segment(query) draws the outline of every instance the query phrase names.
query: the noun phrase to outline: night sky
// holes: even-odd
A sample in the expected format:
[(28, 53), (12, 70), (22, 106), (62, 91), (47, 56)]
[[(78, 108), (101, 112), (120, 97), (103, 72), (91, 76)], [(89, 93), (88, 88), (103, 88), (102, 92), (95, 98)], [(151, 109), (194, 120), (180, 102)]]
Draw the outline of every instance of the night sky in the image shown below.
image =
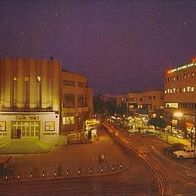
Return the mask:
[(89, 86), (93, 88), (95, 94), (109, 93), (118, 94), (133, 91), (155, 89), (163, 89), (163, 75), (165, 70), (170, 67), (175, 67), (190, 61), (193, 56), (196, 56), (196, 1), (192, 0), (181, 1), (163, 0), (136, 0), (72, 0), (68, 1), (64, 0), (55, 0), (51, 1), (47, 0), (9, 0), (11, 1), (0, 0), (0, 57), (15, 56), (33, 58), (45, 58), (49, 59), (52, 56), (60, 61), (64, 69), (85, 75), (89, 81)]

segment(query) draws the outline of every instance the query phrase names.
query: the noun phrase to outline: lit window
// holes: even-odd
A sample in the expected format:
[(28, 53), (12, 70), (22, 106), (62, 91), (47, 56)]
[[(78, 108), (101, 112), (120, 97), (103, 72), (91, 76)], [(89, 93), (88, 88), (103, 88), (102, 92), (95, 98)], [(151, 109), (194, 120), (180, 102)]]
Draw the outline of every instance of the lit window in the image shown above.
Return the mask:
[(191, 87), (190, 90), (192, 92), (194, 92), (194, 87)]
[(187, 88), (187, 92), (190, 92), (190, 88), (192, 87), (188, 86)]
[(176, 77), (174, 77), (173, 79), (175, 82), (176, 78)]
[(39, 81), (41, 81), (41, 76), (37, 76), (37, 81), (41, 82)]
[(183, 92), (186, 92), (186, 88), (183, 88)]
[(173, 93), (176, 93), (176, 88), (173, 88)]
[(167, 90), (165, 90), (165, 94), (167, 94)]
[(15, 81), (17, 81), (17, 78), (15, 77), (12, 79)]
[(25, 78), (25, 82), (28, 82), (29, 81), (29, 77), (27, 76), (25, 76), (24, 80)]

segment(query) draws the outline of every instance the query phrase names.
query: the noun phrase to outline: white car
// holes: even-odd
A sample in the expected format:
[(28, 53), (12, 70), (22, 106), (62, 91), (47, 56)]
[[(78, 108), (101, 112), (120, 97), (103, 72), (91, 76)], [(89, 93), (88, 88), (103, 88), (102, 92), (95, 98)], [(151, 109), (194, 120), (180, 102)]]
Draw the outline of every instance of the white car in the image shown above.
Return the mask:
[(194, 149), (188, 148), (183, 149), (185, 150), (181, 150), (175, 151), (173, 153), (174, 157), (181, 159), (188, 158), (194, 158), (196, 154), (196, 151)]

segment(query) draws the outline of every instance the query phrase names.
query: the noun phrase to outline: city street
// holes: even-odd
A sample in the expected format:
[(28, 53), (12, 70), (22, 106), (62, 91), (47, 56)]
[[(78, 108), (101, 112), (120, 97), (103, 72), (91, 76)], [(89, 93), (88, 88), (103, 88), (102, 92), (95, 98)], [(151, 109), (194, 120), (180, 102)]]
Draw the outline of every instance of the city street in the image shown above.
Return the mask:
[[(83, 144), (64, 146), (52, 148), (51, 153), (24, 155), (12, 155), (12, 158), (8, 164), (8, 172), (10, 168), (14, 176), (8, 176), (9, 179), (1, 178), (0, 185), (0, 195), (62, 195), (68, 194), (73, 195), (87, 194), (88, 195), (131, 195), (157, 195), (158, 190), (153, 176), (151, 171), (143, 161), (131, 150), (127, 151), (123, 149), (107, 135), (106, 135), (104, 131), (100, 131), (99, 136), (99, 140), (89, 144)], [(98, 155), (102, 153), (106, 156), (102, 162), (98, 162)], [(59, 173), (58, 166), (59, 162), (62, 167), (61, 173)], [(57, 172), (57, 176), (53, 176), (55, 171)], [(32, 173), (32, 177), (28, 176)], [(43, 175), (42, 171), (44, 171), (44, 177)]]
[(138, 134), (127, 134), (129, 133), (119, 131), (117, 135), (112, 134), (113, 137), (118, 141), (123, 143), (128, 149), (132, 149), (151, 167), (155, 170), (156, 174), (158, 174), (159, 178), (158, 180), (161, 180), (161, 190), (164, 195), (174, 195), (178, 194), (185, 195), (196, 195), (196, 166), (193, 160), (175, 160), (174, 158), (167, 156), (163, 154), (163, 149), (170, 145), (165, 142), (153, 136), (146, 136)]

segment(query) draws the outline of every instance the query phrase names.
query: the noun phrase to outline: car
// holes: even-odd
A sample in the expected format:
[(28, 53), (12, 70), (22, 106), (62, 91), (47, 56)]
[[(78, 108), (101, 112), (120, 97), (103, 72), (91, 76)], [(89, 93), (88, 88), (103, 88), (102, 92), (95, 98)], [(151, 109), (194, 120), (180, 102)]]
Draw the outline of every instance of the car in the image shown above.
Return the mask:
[(180, 139), (183, 139), (184, 138), (183, 134), (178, 134), (180, 133), (176, 134), (176, 137)]
[(194, 158), (196, 154), (196, 150), (191, 148), (185, 148), (184, 150), (180, 150), (176, 151), (173, 152), (173, 156), (176, 158), (182, 159), (189, 158)]
[(174, 151), (183, 150), (186, 146), (184, 144), (180, 143), (176, 143), (172, 144), (172, 146), (164, 148), (163, 152), (164, 150), (164, 154), (169, 155), (171, 155)]

